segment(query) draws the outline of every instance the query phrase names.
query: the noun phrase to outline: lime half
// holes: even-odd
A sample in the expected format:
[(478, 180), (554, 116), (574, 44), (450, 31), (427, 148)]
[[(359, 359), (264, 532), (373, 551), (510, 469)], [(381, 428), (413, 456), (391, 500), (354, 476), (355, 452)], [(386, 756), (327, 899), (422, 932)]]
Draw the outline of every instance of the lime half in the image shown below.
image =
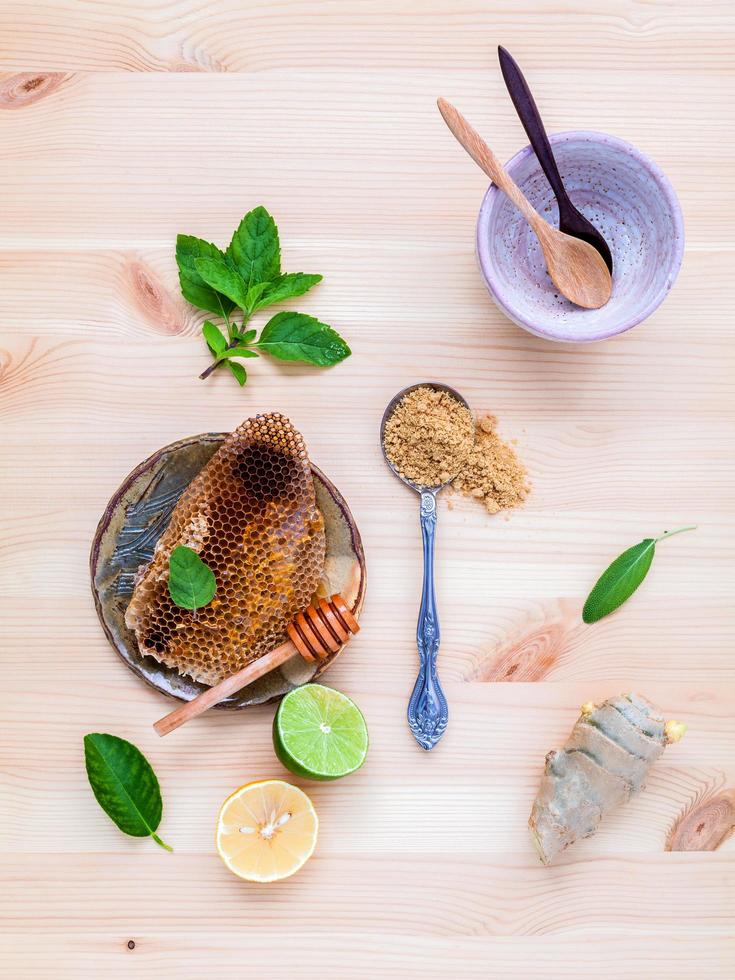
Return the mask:
[(334, 780), (354, 772), (364, 763), (368, 748), (368, 733), (363, 715), (350, 699), (338, 691), (316, 684), (307, 684), (288, 693), (281, 701), (274, 720), (273, 734), (274, 748), (279, 759), (288, 770), (297, 775), (314, 780)]

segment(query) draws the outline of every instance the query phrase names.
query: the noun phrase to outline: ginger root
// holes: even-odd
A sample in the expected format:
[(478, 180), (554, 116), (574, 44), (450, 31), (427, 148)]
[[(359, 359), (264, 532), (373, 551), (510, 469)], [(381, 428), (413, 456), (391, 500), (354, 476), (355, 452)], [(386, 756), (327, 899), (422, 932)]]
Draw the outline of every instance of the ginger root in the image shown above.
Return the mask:
[(532, 837), (542, 862), (547, 865), (570, 844), (595, 833), (603, 815), (642, 790), (650, 767), (662, 753), (666, 745), (679, 740), (687, 729), (685, 725), (672, 721), (666, 722), (658, 710), (643, 697), (629, 693), (612, 698), (599, 705), (589, 702), (582, 706), (580, 717), (563, 749), (551, 751), (546, 757), (545, 770), (529, 821)]

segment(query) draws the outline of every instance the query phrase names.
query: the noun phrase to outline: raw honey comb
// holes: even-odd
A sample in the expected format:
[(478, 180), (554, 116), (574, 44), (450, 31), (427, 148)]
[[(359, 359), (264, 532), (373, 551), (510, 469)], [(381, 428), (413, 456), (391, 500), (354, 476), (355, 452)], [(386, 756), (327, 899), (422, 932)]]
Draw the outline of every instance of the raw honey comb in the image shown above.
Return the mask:
[[(152, 561), (141, 570), (126, 615), (126, 624), (135, 632), (140, 652), (211, 686), (284, 642), (287, 625), (308, 606), (321, 580), (325, 556), (324, 521), (317, 507), (312, 474), (303, 438), (285, 417), (277, 413), (250, 418), (232, 433), (182, 494), (157, 545)], [(176, 607), (168, 592), (169, 555), (179, 544), (193, 548), (212, 570), (218, 587), (210, 604), (194, 612)]]

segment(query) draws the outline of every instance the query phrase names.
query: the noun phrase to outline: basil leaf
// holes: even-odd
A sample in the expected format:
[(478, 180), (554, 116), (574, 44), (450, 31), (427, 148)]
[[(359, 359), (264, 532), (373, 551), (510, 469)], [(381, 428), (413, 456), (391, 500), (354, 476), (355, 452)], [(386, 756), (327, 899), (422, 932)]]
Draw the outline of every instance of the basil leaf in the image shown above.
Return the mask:
[(251, 329), (236, 335), (239, 340), (244, 344), (250, 344), (255, 337), (257, 333), (257, 329)]
[(179, 271), (179, 277), (182, 294), (193, 305), (212, 313), (223, 315), (228, 314), (235, 306), (228, 298), (206, 284), (195, 268), (196, 259), (223, 257), (223, 253), (213, 244), (193, 236), (177, 235), (176, 258)]
[(225, 337), (216, 325), (207, 319), (202, 326), (202, 332), (209, 349), (215, 356), (223, 352), (227, 347), (227, 341)]
[(212, 599), (216, 591), (216, 580), (213, 572), (192, 548), (178, 545), (171, 553), (169, 560), (169, 574), (168, 587), (171, 598), (176, 605), (182, 608), (193, 610), (206, 606)]
[(237, 306), (247, 310), (247, 288), (239, 273), (232, 269), (221, 255), (214, 258), (205, 257), (194, 260), (195, 269), (206, 284), (225, 296)]
[(323, 279), (322, 275), (314, 274), (292, 273), (280, 276), (272, 282), (265, 284), (263, 293), (256, 301), (252, 310), (256, 311), (272, 304), (298, 297), (304, 294)]
[(247, 379), (247, 372), (241, 365), (228, 359), (225, 363), (238, 382), (240, 386), (245, 386)]
[(301, 313), (281, 312), (272, 318), (264, 328), (256, 346), (282, 361), (300, 361), (319, 366), (329, 366), (335, 364), (349, 356), (351, 352), (344, 340), (329, 326), (310, 316)]
[(655, 547), (658, 542), (675, 534), (695, 529), (693, 526), (665, 532), (658, 538), (647, 538), (625, 551), (612, 562), (599, 578), (584, 604), (582, 618), (585, 623), (593, 623), (610, 614), (622, 605), (637, 589), (645, 578), (650, 568), (655, 552)]
[(91, 733), (84, 737), (85, 764), (90, 785), (99, 804), (122, 832), (135, 837), (152, 837), (155, 842), (171, 852), (172, 848), (163, 842), (156, 833), (162, 816), (162, 802), (159, 784), (156, 775), (144, 755), (130, 742), (109, 734)]
[(280, 273), (280, 245), (277, 227), (273, 219), (264, 207), (260, 206), (246, 214), (234, 234), (226, 253), (249, 288), (259, 283), (275, 279)]

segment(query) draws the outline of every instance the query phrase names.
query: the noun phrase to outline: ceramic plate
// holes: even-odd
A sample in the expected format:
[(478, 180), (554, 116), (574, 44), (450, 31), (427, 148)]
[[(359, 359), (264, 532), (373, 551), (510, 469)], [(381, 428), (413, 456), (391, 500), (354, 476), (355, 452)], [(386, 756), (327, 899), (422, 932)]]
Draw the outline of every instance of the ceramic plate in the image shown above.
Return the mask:
[[(183, 440), (163, 448), (142, 463), (128, 476), (109, 502), (96, 531), (90, 558), (92, 589), (99, 618), (112, 647), (130, 669), (156, 690), (186, 702), (201, 693), (207, 687), (140, 653), (134, 634), (125, 626), (124, 617), (139, 566), (151, 560), (156, 543), (168, 524), (172, 510), (186, 487), (220, 446), (226, 433), (208, 433)], [(317, 467), (312, 464), (318, 506), (325, 520), (326, 550), (325, 570), (318, 594), (327, 596), (344, 591), (350, 582), (356, 582), (358, 595), (355, 612), (358, 617), (363, 603), (366, 579), (364, 554), (359, 533), (345, 501), (339, 492)], [(307, 664), (299, 655), (220, 704), (219, 708), (241, 708), (273, 700), (322, 673), (339, 654), (331, 654), (318, 664)]]

